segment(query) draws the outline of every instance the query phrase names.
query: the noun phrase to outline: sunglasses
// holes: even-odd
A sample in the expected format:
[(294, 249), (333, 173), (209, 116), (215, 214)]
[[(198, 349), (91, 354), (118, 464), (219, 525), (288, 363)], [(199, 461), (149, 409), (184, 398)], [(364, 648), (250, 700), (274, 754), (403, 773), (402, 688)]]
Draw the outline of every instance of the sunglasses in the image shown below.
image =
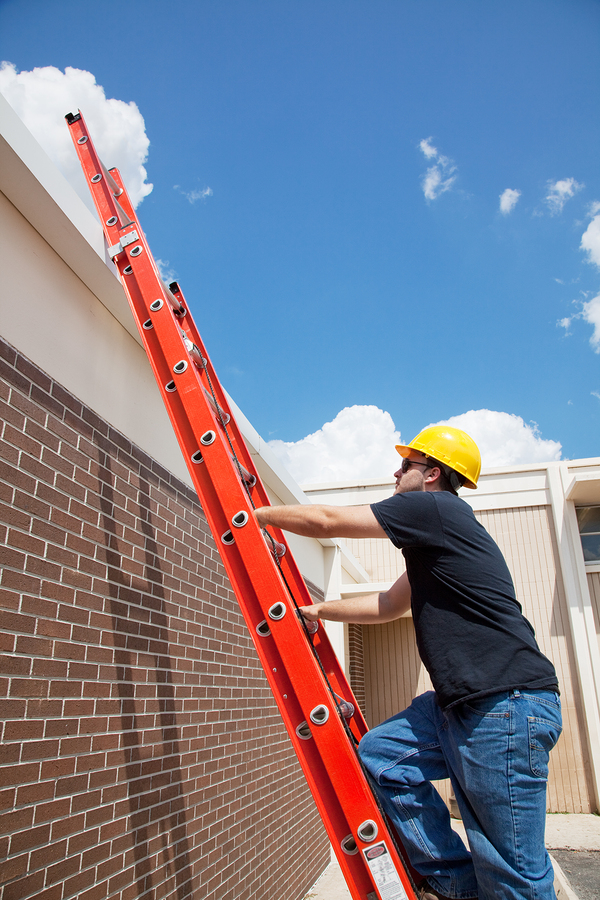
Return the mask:
[(422, 466), (425, 468), (432, 468), (431, 465), (423, 462), (417, 461), (407, 458), (403, 458), (401, 468), (401, 472), (404, 474), (409, 471), (410, 467), (415, 465), (418, 466)]

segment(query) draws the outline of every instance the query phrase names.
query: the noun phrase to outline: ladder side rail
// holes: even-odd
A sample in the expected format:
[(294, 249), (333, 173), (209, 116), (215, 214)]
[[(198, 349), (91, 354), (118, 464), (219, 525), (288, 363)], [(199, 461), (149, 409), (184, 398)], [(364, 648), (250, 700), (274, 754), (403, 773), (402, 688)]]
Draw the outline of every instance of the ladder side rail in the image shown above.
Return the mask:
[[(329, 692), (329, 688), (308, 647), (304, 629), (290, 605), (287, 588), (253, 516), (248, 493), (234, 466), (230, 452), (195, 365), (188, 364), (177, 374), (176, 390), (167, 392), (163, 381), (173, 368), (173, 360), (182, 354), (181, 332), (170, 303), (151, 328), (143, 329), (147, 307), (146, 295), (165, 294), (165, 290), (134, 213), (131, 223), (138, 228), (135, 248), (131, 239), (114, 254), (125, 290), (136, 314), (144, 342), (188, 465), (215, 538), (242, 512), (248, 515), (232, 542), (219, 549), (290, 736), (353, 893), (358, 900), (367, 896), (372, 881), (361, 853), (351, 856), (339, 850), (347, 827), (357, 839), (357, 847), (368, 846), (375, 838), (371, 834), (361, 841), (360, 828), (366, 810), (380, 835), (388, 837), (389, 851), (394, 858), (395, 850), (354, 751)], [(97, 156), (82, 153), (88, 165), (83, 166), (97, 192), (92, 190), (110, 242), (113, 215), (104, 218), (113, 190), (106, 191), (102, 174)], [(274, 597), (290, 613), (269, 622), (270, 635), (260, 635), (258, 616), (269, 616)], [(299, 738), (296, 721), (301, 713), (307, 722), (315, 708), (328, 711), (324, 722), (314, 718), (309, 739)], [(201, 463), (195, 464), (191, 458), (206, 429), (214, 434)], [(400, 859), (394, 859), (405, 890), (413, 893)], [(120, 198), (123, 207), (129, 215), (125, 198)], [(238, 432), (240, 448), (246, 446)], [(125, 232), (126, 239), (136, 231)], [(324, 646), (328, 640), (321, 635)]]
[[(252, 494), (256, 506), (270, 505), (270, 500), (259, 476), (216, 373), (210, 359), (208, 352), (196, 326), (180, 287), (177, 286), (177, 298), (185, 311), (185, 315), (178, 319), (180, 327), (186, 332), (205, 362), (204, 366), (210, 392), (214, 392), (216, 402), (227, 418), (227, 432), (231, 435), (232, 446), (243, 467), (255, 478)], [(322, 633), (318, 639), (320, 660), (334, 691), (354, 706), (355, 713), (350, 726), (356, 739), (360, 740), (368, 729), (361, 710), (337, 657), (327, 637), (323, 638)], [(293, 555), (289, 551), (286, 536), (278, 529), (274, 529), (276, 542), (286, 547), (286, 552), (280, 562), (284, 577), (299, 605), (310, 605), (314, 602), (297, 567)], [(120, 201), (131, 220), (136, 220), (137, 216), (132, 206), (118, 169), (112, 168), (110, 173), (121, 192)], [(140, 313), (137, 317), (139, 323)]]

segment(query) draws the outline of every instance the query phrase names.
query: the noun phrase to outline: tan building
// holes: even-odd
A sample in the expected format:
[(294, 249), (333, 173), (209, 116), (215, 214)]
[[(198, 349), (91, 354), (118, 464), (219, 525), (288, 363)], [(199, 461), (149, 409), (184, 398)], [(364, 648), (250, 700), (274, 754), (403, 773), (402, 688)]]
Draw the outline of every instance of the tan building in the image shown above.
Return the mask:
[[(202, 896), (203, 900), (274, 900), (302, 898), (330, 857), (328, 845), (190, 481), (98, 223), (0, 95), (0, 555), (0, 723), (3, 745), (0, 761), (0, 882), (7, 896), (94, 900), (143, 896), (151, 889), (160, 897)], [(467, 497), (507, 555), (525, 610), (561, 676), (567, 728), (554, 756), (550, 796), (552, 809), (577, 812), (597, 809), (600, 778), (598, 623), (600, 568), (596, 513), (580, 514), (589, 560), (584, 562), (576, 509), (600, 507), (600, 459), (485, 473), (479, 491)], [(330, 633), (372, 724), (401, 708), (426, 682), (416, 652), (409, 618), (380, 628), (334, 627)], [(291, 538), (290, 545), (316, 599), (386, 586), (399, 573), (402, 557), (386, 542), (348, 542)], [(235, 413), (273, 503), (310, 502), (240, 412)], [(337, 503), (366, 503), (389, 494), (390, 483), (312, 487), (307, 496)]]

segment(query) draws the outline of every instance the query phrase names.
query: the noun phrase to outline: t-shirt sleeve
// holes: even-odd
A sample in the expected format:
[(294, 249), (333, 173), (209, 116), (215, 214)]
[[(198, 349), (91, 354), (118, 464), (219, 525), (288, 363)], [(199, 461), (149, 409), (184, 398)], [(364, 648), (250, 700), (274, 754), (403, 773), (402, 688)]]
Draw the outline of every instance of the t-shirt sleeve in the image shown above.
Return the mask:
[(439, 546), (443, 541), (443, 530), (437, 506), (432, 496), (427, 492), (409, 492), (405, 494), (398, 494), (371, 505), (371, 510), (393, 544), (398, 548)]

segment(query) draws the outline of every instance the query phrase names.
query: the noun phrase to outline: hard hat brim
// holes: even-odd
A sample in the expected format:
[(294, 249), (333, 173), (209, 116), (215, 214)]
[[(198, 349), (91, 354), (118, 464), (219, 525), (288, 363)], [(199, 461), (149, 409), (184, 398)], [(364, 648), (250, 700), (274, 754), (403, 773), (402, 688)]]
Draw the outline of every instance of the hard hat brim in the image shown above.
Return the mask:
[[(408, 445), (397, 444), (395, 448), (402, 458), (409, 458), (415, 450), (415, 448)], [(477, 490), (477, 485), (468, 479), (467, 480), (463, 474), (464, 481), (462, 486), (470, 489)], [(422, 451), (416, 450), (420, 455), (427, 455)]]

